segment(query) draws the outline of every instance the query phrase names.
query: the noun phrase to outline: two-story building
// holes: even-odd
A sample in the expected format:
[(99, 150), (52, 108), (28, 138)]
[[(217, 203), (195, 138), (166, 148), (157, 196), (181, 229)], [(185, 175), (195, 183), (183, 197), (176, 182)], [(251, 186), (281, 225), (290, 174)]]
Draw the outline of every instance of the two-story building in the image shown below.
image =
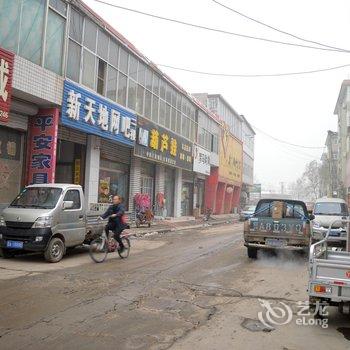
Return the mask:
[(84, 188), (88, 206), (92, 209), (98, 209), (108, 202), (114, 193), (123, 196), (130, 210), (134, 210), (134, 198), (137, 193), (148, 194), (158, 215), (169, 216), (192, 215), (194, 207), (203, 208), (203, 189), (211, 166), (218, 166), (219, 152), (219, 138), (218, 123), (210, 112), (140, 52), (124, 37), (80, 0), (73, 1), (61, 0), (5, 0), (0, 3), (0, 124), (0, 207), (8, 204), (24, 184), (35, 183), (58, 182), (81, 184)]

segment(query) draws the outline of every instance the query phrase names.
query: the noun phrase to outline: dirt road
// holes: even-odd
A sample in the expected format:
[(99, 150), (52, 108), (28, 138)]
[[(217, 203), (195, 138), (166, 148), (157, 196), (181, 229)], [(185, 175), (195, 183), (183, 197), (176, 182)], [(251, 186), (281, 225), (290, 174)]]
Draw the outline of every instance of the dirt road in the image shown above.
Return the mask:
[[(249, 261), (242, 243), (242, 225), (237, 224), (155, 236), (132, 241), (132, 253), (126, 261), (112, 256), (103, 264), (93, 264), (83, 248), (72, 253), (59, 264), (47, 264), (38, 255), (0, 261), (0, 349), (7, 349), (159, 349), (290, 349), (350, 349), (350, 331), (349, 318), (331, 310), (326, 328), (313, 324), (298, 325), (302, 319), (297, 302), (306, 301), (307, 263), (305, 257), (296, 255), (276, 256), (260, 254), (258, 261)], [(292, 312), (287, 324), (266, 328), (257, 315), (265, 309), (260, 304), (265, 302), (277, 307), (285, 307)], [(311, 322), (314, 318), (305, 317), (304, 322)]]

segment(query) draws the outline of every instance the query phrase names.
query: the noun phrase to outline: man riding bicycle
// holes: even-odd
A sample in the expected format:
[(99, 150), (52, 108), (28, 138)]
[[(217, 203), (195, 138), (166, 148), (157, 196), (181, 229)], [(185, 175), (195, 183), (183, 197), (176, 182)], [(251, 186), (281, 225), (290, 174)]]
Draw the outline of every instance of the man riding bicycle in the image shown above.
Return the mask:
[(124, 251), (125, 247), (120, 236), (122, 232), (127, 226), (123, 223), (122, 218), (125, 213), (125, 208), (122, 202), (122, 197), (115, 195), (112, 200), (113, 204), (109, 207), (105, 213), (100, 216), (101, 219), (109, 218), (108, 222), (105, 228), (107, 238), (110, 230), (114, 233), (114, 237), (119, 245), (119, 251), (122, 252)]

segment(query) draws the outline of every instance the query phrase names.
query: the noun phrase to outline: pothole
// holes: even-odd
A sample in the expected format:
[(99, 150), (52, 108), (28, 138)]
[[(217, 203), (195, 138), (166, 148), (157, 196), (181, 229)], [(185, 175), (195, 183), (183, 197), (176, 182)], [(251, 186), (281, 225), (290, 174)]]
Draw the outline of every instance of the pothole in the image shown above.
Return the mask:
[(342, 335), (343, 333), (344, 338), (348, 340), (350, 340), (350, 328), (348, 327), (340, 327), (336, 329), (338, 330), (337, 331), (341, 333)]
[(274, 330), (275, 328), (271, 326), (269, 327), (265, 325), (258, 320), (247, 318), (245, 318), (241, 324), (242, 327), (252, 332), (270, 332)]

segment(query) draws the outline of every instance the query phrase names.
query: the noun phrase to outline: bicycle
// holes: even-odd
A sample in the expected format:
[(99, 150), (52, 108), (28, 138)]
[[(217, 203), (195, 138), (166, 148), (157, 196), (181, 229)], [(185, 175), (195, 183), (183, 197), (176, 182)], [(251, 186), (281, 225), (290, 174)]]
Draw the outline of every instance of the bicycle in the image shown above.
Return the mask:
[(130, 241), (126, 234), (121, 234), (121, 238), (125, 249), (121, 252), (119, 248), (119, 244), (118, 243), (113, 236), (113, 232), (109, 230), (108, 238), (104, 230), (100, 237), (95, 239), (91, 242), (89, 250), (89, 254), (92, 260), (97, 263), (101, 263), (105, 261), (107, 257), (108, 253), (115, 252), (117, 249), (118, 254), (121, 259), (125, 259), (129, 256), (130, 250)]

